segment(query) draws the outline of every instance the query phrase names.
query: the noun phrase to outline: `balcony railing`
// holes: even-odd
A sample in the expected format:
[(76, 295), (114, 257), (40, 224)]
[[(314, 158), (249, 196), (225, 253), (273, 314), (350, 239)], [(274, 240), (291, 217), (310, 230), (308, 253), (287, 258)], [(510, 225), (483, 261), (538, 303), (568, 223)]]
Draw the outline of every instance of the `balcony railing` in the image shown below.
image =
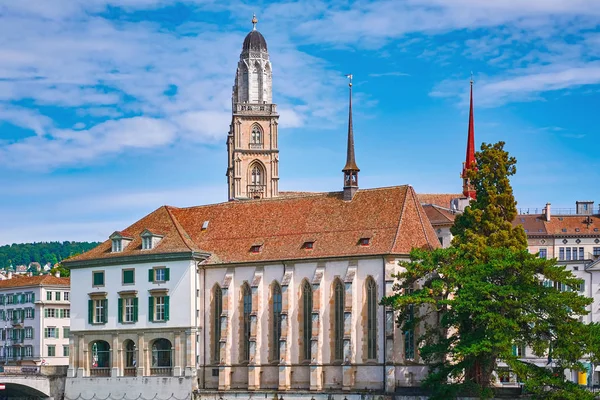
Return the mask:
[(110, 377), (111, 368), (105, 367), (96, 367), (90, 369), (90, 376), (93, 377)]
[(123, 375), (129, 377), (133, 377), (137, 376), (137, 371), (136, 367), (125, 367), (123, 373)]
[(250, 143), (249, 145), (249, 149), (256, 150), (260, 150), (264, 148), (263, 143)]
[(266, 185), (248, 185), (247, 188), (248, 197), (253, 198), (261, 198), (266, 191)]
[(172, 367), (151, 367), (150, 370), (150, 374), (153, 376), (172, 376)]
[(235, 113), (246, 112), (258, 113), (265, 114), (269, 114), (276, 113), (276, 104), (257, 104), (239, 103), (235, 103)]

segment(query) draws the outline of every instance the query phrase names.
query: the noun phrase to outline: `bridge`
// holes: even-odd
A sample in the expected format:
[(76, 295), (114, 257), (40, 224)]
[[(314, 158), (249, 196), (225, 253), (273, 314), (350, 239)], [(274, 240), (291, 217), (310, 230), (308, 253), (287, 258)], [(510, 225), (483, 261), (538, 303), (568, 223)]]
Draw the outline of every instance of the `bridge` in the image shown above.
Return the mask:
[(13, 400), (22, 399), (32, 400), (41, 399), (45, 399), (62, 400), (64, 394), (65, 380), (68, 366), (5, 366), (0, 368), (0, 385), (4, 385), (4, 389), (0, 391), (0, 398)]

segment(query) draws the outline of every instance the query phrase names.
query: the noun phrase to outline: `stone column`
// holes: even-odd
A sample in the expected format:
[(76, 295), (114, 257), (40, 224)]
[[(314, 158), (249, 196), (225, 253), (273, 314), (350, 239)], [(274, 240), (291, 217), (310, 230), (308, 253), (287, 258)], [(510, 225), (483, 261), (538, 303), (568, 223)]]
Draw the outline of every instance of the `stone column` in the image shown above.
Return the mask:
[(185, 373), (184, 371), (185, 376), (195, 376), (196, 374), (195, 362), (196, 348), (196, 329), (192, 328), (185, 331)]
[(323, 301), (322, 281), (325, 267), (324, 265), (318, 265), (316, 269), (315, 274), (312, 281), (313, 295), (312, 326), (311, 351), (310, 378), (310, 390), (318, 391), (322, 390), (323, 384), (322, 373), (323, 375), (322, 358), (323, 329), (321, 322), (321, 312)]
[(89, 375), (89, 367), (88, 363), (89, 361), (87, 355), (87, 351), (85, 351), (85, 344), (84, 335), (80, 334), (77, 338), (78, 344), (78, 352), (77, 356), (78, 360), (77, 367), (77, 377), (85, 377), (87, 372)]
[(67, 372), (67, 377), (72, 378), (77, 376), (77, 369), (79, 364), (78, 355), (77, 337), (75, 335), (71, 335), (69, 339), (69, 366)]
[(182, 349), (181, 336), (181, 332), (177, 331), (179, 332), (175, 332), (174, 337), (173, 359), (173, 376), (182, 376)]
[[(394, 311), (390, 306), (385, 307), (385, 330), (384, 334), (385, 348), (384, 360), (385, 366), (385, 375), (384, 379), (385, 389), (386, 392), (394, 392), (396, 385), (394, 359), (394, 332), (395, 324)], [(386, 259), (385, 272), (385, 296), (390, 296), (394, 294), (393, 288), (394, 280), (393, 275), (395, 271), (396, 260), (393, 258)]]
[[(289, 345), (293, 339), (291, 336), (291, 322), (290, 313), (291, 307), (290, 302), (294, 293), (293, 286), (293, 266), (287, 266), (284, 276), (281, 283), (282, 299), (281, 326), (280, 351), (279, 378), (278, 390), (289, 390), (291, 387), (291, 357)], [(290, 291), (290, 285), (292, 288)]]
[(121, 375), (119, 372), (119, 365), (120, 353), (121, 351), (119, 346), (118, 337), (117, 333), (112, 335), (111, 354), (111, 377), (117, 377)]
[(354, 290), (354, 283), (357, 267), (357, 261), (351, 261), (348, 267), (344, 281), (345, 288), (344, 305), (344, 326), (343, 349), (342, 386), (342, 390), (350, 390), (354, 387), (355, 369), (355, 359), (356, 357), (354, 331), (352, 328), (354, 324), (353, 312), (355, 299)]
[(146, 353), (145, 348), (146, 345), (144, 335), (143, 333), (138, 333), (138, 338), (137, 349), (138, 353), (136, 357), (137, 369), (137, 376), (147, 376), (145, 369), (145, 357)]
[(229, 390), (231, 385), (231, 365), (232, 361), (231, 350), (231, 346), (233, 342), (231, 329), (230, 327), (231, 323), (230, 319), (233, 312), (234, 301), (233, 292), (231, 285), (232, 284), (234, 269), (228, 269), (222, 283), (222, 295), (223, 307), (220, 319), (221, 326), (220, 351), (219, 382), (219, 390)]
[(260, 389), (261, 358), (261, 336), (260, 325), (258, 319), (258, 315), (260, 315), (261, 307), (260, 297), (262, 286), (263, 267), (256, 268), (251, 286), (252, 298), (252, 311), (250, 315), (250, 345), (248, 371), (248, 390), (256, 390)]

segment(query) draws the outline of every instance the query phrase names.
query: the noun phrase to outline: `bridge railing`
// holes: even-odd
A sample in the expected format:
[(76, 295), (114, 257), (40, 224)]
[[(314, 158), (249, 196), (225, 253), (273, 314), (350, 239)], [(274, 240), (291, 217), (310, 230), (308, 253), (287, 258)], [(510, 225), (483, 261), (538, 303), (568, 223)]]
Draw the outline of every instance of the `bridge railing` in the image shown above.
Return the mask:
[(54, 376), (66, 376), (68, 366), (51, 366), (44, 365), (40, 366), (0, 366), (0, 375), (31, 375)]

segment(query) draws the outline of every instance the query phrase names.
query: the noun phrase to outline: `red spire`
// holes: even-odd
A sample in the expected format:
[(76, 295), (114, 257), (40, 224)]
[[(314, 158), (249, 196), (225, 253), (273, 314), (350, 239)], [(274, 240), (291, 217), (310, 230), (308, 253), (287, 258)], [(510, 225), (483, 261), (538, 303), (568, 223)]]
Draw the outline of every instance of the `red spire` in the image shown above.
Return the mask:
[(476, 163), (475, 155), (474, 132), (473, 90), (473, 80), (471, 77), (470, 85), (471, 83), (470, 92), (470, 109), (469, 118), (468, 137), (465, 163), (463, 163), (463, 170), (461, 176), (463, 180), (463, 196), (475, 199), (476, 197), (476, 192), (474, 187), (470, 184), (470, 180), (467, 177), (467, 170), (476, 169), (475, 163)]

